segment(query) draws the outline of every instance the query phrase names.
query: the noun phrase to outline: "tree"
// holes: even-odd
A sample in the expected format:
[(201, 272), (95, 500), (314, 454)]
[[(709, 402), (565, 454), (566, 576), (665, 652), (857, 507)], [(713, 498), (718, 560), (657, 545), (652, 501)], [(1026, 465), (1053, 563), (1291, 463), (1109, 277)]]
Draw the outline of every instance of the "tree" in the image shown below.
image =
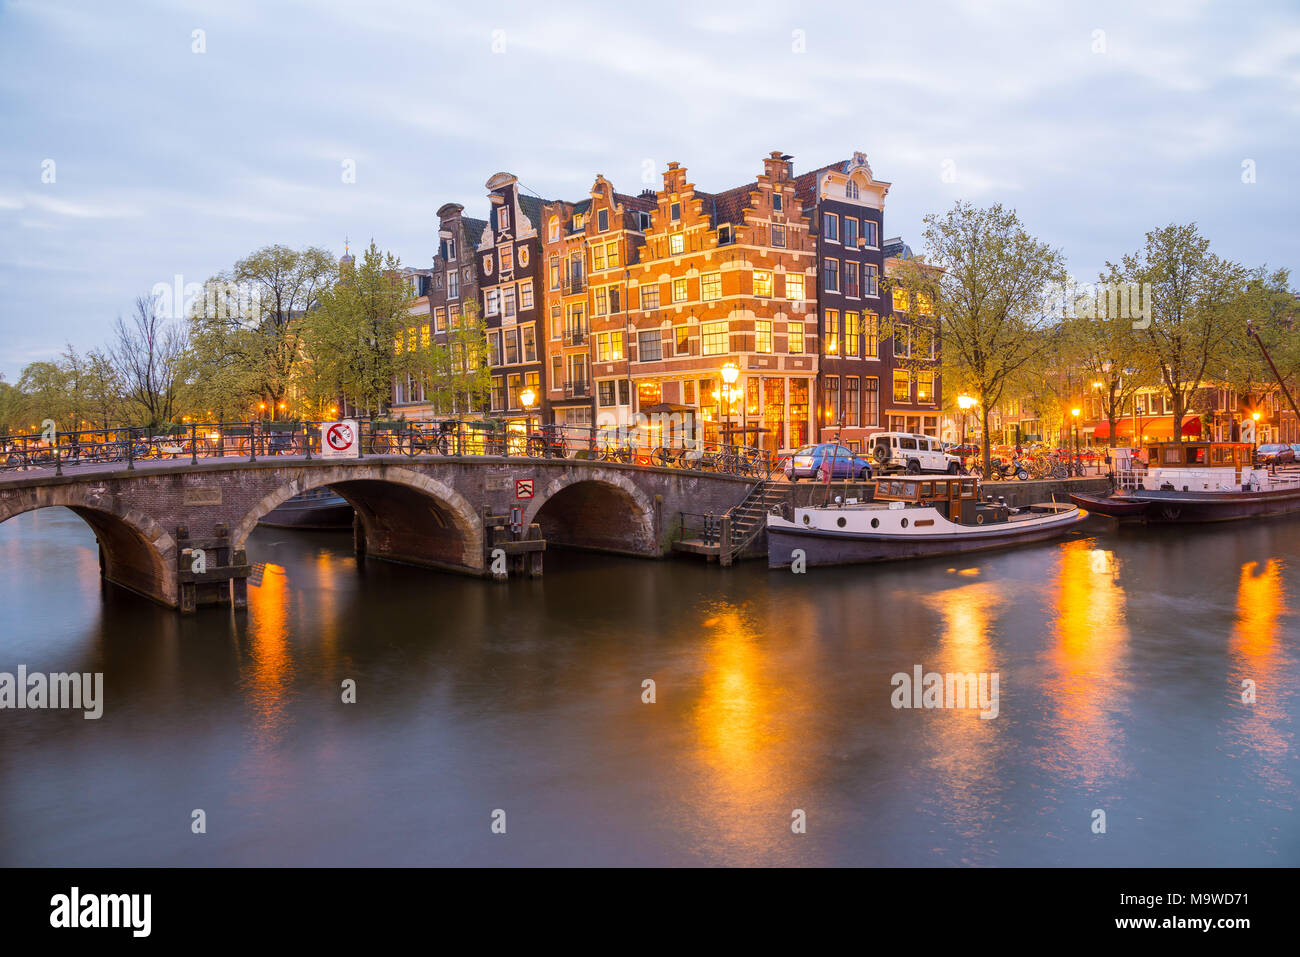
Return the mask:
[(302, 357), (302, 319), (319, 306), (321, 293), (330, 286), (336, 267), (331, 253), (316, 246), (297, 251), (281, 245), (271, 245), (258, 250), (238, 262), (225, 278), (233, 283), (237, 301), (241, 304), (240, 326), (254, 334), (249, 341), (242, 343), (239, 352), (249, 367), (239, 372), (255, 373), (259, 395), (275, 418), (286, 399), (298, 364)]
[(487, 327), (481, 309), (474, 300), (463, 303), (459, 317), (453, 318), (449, 310), (449, 331), (446, 346), (435, 345), (432, 357), (432, 374), (429, 382), (433, 404), (441, 411), (472, 412), (488, 407), (491, 391), (491, 373), (488, 363)]
[(302, 335), (305, 351), (312, 366), (313, 388), (341, 396), (367, 413), (381, 412), (388, 406), (396, 377), (409, 375), (427, 379), (435, 372), (433, 349), (420, 347), (418, 330), (413, 330), (410, 312), (411, 286), (400, 277), (400, 260), (391, 253), (381, 254), (373, 240), (355, 267), (341, 275), (338, 281), (320, 293), (320, 307), (305, 318)]
[(184, 327), (163, 317), (156, 296), (141, 296), (136, 299), (135, 309), (129, 320), (118, 317), (114, 327), (114, 340), (109, 352), (114, 370), (121, 381), (125, 397), (137, 406), (148, 426), (155, 427), (172, 420), (181, 380), (180, 376), (187, 343)]
[(1225, 368), (1233, 341), (1243, 341), (1248, 311), (1247, 274), (1243, 267), (1211, 254), (1208, 239), (1201, 236), (1194, 224), (1171, 225), (1148, 232), (1143, 250), (1124, 256), (1119, 264), (1107, 263), (1110, 279), (1149, 287), (1150, 316), (1142, 330), (1147, 354), (1172, 402), (1174, 437), (1181, 437), (1182, 422), (1195, 394), (1209, 375)]
[(1248, 271), (1239, 307), (1246, 321), (1259, 334), (1282, 380), (1278, 381), (1254, 338), (1248, 335), (1232, 339), (1226, 344), (1222, 380), (1244, 399), (1248, 410), (1260, 406), (1264, 397), (1282, 385), (1295, 397), (1300, 376), (1300, 336), (1296, 333), (1295, 322), (1300, 313), (1300, 303), (1289, 285), (1290, 271), (1284, 268), (1270, 272), (1265, 266)]
[(931, 297), (939, 323), (943, 369), (949, 388), (967, 391), (978, 400), (983, 431), (983, 461), (986, 475), (991, 466), (989, 415), (1017, 374), (1050, 344), (1046, 336), (1036, 335), (1049, 323), (1042, 306), (1046, 286), (1063, 280), (1065, 273), (1062, 253), (1028, 234), (1013, 210), (1005, 210), (1000, 204), (984, 209), (959, 200), (945, 215), (928, 214), (923, 235), (927, 257), (922, 260), (903, 260), (896, 273), (898, 283)]
[(1109, 447), (1116, 447), (1118, 424), (1123, 415), (1123, 409), (1132, 402), (1138, 390), (1154, 381), (1154, 371), (1144, 339), (1130, 317), (1095, 314), (1097, 309), (1082, 309), (1077, 302), (1058, 330), (1067, 364), (1078, 370), (1080, 378), (1078, 395), (1090, 394), (1099, 401), (1101, 413), (1109, 425)]
[(189, 346), (182, 361), (182, 375), (186, 383), (185, 404), (194, 415), (219, 421), (243, 420), (251, 415), (259, 400), (267, 402), (268, 361), (266, 336), (245, 311), (229, 308), (227, 281), (217, 277), (206, 282), (203, 299), (195, 303), (189, 317)]

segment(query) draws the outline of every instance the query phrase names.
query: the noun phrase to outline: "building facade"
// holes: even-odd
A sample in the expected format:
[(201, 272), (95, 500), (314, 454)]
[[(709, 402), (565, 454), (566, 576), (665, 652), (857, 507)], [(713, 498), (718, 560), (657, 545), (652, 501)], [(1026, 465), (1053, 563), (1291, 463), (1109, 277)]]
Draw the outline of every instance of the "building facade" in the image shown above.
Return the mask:
[[(417, 297), (410, 306), (412, 325), (408, 335), (413, 333), (420, 347), (428, 347), (434, 343), (447, 348), (450, 329), (462, 315), (467, 303), (477, 303), (479, 294), (476, 249), (487, 225), (485, 221), (464, 216), (464, 207), (456, 203), (446, 203), (437, 212), (439, 222), (437, 251), (429, 270), (408, 270)], [(394, 384), (393, 412), (410, 420), (428, 420), (452, 414), (480, 411), (461, 407), (463, 400), (454, 400), (449, 408), (440, 409), (435, 406), (430, 384), (408, 377)]]
[(635, 261), (655, 202), (653, 195), (637, 197), (617, 193), (607, 179), (598, 175), (587, 199), (576, 203), (558, 201), (544, 207), (545, 229), (548, 376), (547, 391), (553, 421), (558, 424), (584, 427), (628, 424), (632, 417), (631, 394), (626, 345), (628, 323), (627, 288), (630, 267)]
[[(630, 319), (627, 334), (632, 411), (660, 408), (688, 410), (706, 442), (732, 441), (774, 450), (806, 444), (813, 428), (816, 364), (816, 249), (798, 200), (789, 156), (774, 152), (763, 160), (763, 172), (755, 182), (717, 194), (697, 191), (678, 162), (668, 164), (635, 261), (627, 270)], [(734, 362), (740, 373), (732, 393), (723, 389), (722, 368)]]
[[(488, 359), (493, 377), (489, 412), (518, 431), (547, 418), (549, 407), (542, 381), (546, 361), (542, 317), (545, 300), (542, 279), (544, 263), (540, 227), (545, 200), (523, 193), (515, 176), (499, 172), (487, 181), (490, 214), (476, 249), (477, 276), (488, 340)], [(524, 402), (531, 395), (532, 404)]]

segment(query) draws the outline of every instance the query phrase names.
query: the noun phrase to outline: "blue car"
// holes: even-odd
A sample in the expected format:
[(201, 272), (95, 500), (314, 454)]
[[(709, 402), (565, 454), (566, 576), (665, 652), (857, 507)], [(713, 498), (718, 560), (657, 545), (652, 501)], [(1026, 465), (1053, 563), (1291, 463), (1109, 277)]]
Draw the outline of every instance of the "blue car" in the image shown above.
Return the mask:
[(833, 442), (799, 448), (785, 464), (785, 476), (791, 481), (797, 481), (801, 478), (817, 478), (821, 476), (823, 464), (828, 463), (831, 469), (831, 478), (836, 479), (870, 479), (872, 475), (872, 464), (869, 459)]

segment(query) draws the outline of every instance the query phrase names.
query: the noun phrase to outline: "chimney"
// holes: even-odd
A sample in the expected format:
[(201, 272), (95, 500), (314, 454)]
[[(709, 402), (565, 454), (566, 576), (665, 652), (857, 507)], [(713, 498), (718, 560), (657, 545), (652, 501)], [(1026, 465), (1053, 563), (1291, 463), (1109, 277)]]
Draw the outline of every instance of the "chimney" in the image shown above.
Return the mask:
[(669, 162), (663, 175), (665, 191), (671, 193), (680, 193), (685, 191), (686, 181), (686, 169), (677, 162)]
[(792, 157), (779, 151), (773, 151), (764, 160), (764, 174), (770, 182), (781, 182), (793, 178), (791, 162)]

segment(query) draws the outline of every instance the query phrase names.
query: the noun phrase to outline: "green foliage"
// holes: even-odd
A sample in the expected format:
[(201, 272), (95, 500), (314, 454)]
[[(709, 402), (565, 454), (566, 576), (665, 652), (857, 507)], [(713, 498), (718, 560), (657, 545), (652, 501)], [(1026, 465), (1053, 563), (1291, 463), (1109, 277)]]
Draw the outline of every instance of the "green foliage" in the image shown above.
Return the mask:
[(435, 372), (432, 350), (419, 347), (418, 337), (413, 348), (408, 333), (414, 321), (410, 315), (411, 288), (399, 277), (400, 261), (392, 253), (382, 254), (372, 240), (358, 264), (321, 292), (319, 308), (307, 316), (302, 326), (302, 344), (312, 368), (313, 391), (341, 396), (360, 409), (378, 413), (388, 406), (394, 381), (399, 376), (429, 377)]
[(978, 400), (983, 429), (983, 455), (986, 471), (990, 460), (989, 413), (1028, 366), (1050, 347), (1051, 339), (1042, 333), (1050, 323), (1042, 308), (1045, 288), (1066, 278), (1062, 253), (1029, 235), (1014, 212), (999, 205), (981, 209), (961, 200), (944, 215), (927, 215), (923, 235), (927, 256), (924, 260), (904, 260), (895, 275), (895, 284), (929, 297), (938, 318), (945, 387), (954, 394), (965, 391)]

